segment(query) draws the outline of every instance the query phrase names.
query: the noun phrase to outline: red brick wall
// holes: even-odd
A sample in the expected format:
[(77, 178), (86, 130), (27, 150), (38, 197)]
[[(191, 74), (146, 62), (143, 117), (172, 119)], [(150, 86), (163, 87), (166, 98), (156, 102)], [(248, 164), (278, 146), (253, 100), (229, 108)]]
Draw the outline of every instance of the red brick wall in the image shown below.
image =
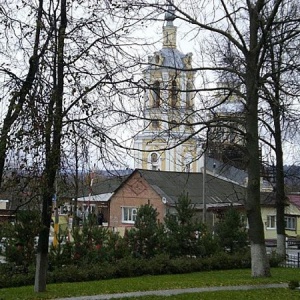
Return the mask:
[(161, 198), (152, 188), (137, 171), (112, 197), (110, 203), (110, 218), (109, 227), (131, 227), (134, 225), (122, 223), (122, 206), (135, 207), (139, 207), (148, 203), (152, 204), (159, 214), (158, 217), (159, 221), (162, 222), (165, 215), (165, 207), (161, 200)]

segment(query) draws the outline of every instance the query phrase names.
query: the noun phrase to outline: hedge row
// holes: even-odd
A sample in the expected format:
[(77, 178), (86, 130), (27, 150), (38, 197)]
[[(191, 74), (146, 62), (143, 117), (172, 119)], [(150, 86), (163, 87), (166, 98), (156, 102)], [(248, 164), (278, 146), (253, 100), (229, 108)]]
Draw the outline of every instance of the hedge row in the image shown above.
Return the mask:
[[(88, 265), (84, 267), (75, 265), (62, 266), (62, 267), (49, 270), (47, 278), (48, 283), (77, 282), (108, 279), (126, 277), (132, 277), (146, 275), (177, 274), (214, 270), (250, 268), (251, 264), (250, 254), (239, 254), (231, 255), (224, 253), (220, 253), (211, 257), (201, 258), (192, 258), (186, 257), (182, 258), (172, 259), (165, 255), (160, 255), (154, 258), (148, 259), (135, 259), (131, 257), (125, 258), (118, 261), (113, 265), (109, 263)], [(2, 264), (0, 267), (0, 288), (27, 285), (32, 285), (34, 282), (34, 268), (29, 268), (28, 274), (15, 274), (8, 264)], [(271, 266), (278, 266), (279, 261), (274, 257), (270, 259)]]

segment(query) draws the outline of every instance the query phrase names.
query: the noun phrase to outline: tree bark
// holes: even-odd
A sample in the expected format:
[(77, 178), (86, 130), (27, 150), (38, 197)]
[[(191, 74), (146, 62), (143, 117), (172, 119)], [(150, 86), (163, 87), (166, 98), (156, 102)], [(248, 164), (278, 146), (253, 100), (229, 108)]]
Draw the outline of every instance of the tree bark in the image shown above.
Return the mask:
[(258, 1), (256, 5), (249, 4), (249, 16), (250, 26), (249, 30), (250, 38), (249, 50), (246, 54), (246, 73), (245, 77), (246, 93), (246, 114), (245, 118), (246, 124), (246, 147), (248, 156), (247, 161), (248, 180), (246, 202), (245, 206), (249, 224), (249, 235), (251, 246), (251, 268), (253, 277), (263, 277), (270, 276), (270, 269), (266, 251), (264, 235), (264, 229), (261, 215), (260, 202), (260, 154), (259, 145), (258, 122), (258, 102), (259, 96), (258, 92), (259, 84), (259, 57), (260, 49), (258, 41), (259, 24), (259, 14), (264, 1)]
[(276, 163), (276, 182), (275, 186), (276, 216), (277, 240), (277, 248), (276, 250), (278, 255), (285, 257), (286, 253), (286, 245), (285, 236), (286, 238), (285, 229), (285, 198), (286, 200), (285, 192), (284, 181), (283, 158), (282, 143), (281, 132), (280, 119), (279, 102), (275, 108), (276, 112), (273, 113), (276, 115), (273, 115), (275, 131), (275, 141)]
[(285, 228), (285, 195), (284, 178), (283, 161), (282, 138), (281, 119), (280, 90), (281, 92), (280, 82), (282, 62), (282, 57), (283, 53), (282, 44), (279, 45), (279, 52), (276, 61), (274, 47), (271, 40), (270, 58), (272, 66), (272, 77), (274, 88), (274, 96), (270, 101), (270, 106), (272, 111), (274, 128), (275, 152), (276, 157), (275, 178), (275, 190), (276, 212), (277, 243), (276, 251), (279, 256), (285, 257), (286, 253)]
[(62, 124), (63, 114), (62, 109), (63, 105), (64, 83), (64, 53), (65, 31), (67, 26), (66, 9), (66, 0), (61, 0), (61, 19), (60, 26), (58, 31), (56, 55), (57, 59), (57, 71), (53, 73), (54, 83), (53, 94), (52, 99), (49, 104), (48, 124), (46, 132), (46, 163), (44, 173), (44, 188), (43, 197), (42, 220), (43, 227), (39, 236), (37, 258), (37, 265), (35, 277), (35, 284), (34, 288), (35, 292), (42, 292), (46, 291), (46, 281), (48, 266), (48, 250), (50, 226), (52, 211), (52, 198), (55, 192), (55, 184), (56, 176), (60, 166), (61, 137), (62, 131)]

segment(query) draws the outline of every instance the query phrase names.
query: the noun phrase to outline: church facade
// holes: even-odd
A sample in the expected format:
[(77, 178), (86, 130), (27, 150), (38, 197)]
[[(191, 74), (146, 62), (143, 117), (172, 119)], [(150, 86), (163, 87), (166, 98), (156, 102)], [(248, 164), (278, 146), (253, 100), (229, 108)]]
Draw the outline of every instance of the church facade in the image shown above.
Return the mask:
[(195, 73), (192, 69), (192, 53), (184, 54), (177, 49), (176, 42), (176, 27), (173, 23), (175, 17), (171, 9), (165, 14), (165, 24), (163, 27), (163, 47), (148, 58), (148, 66), (144, 71), (144, 81), (146, 85), (144, 93), (144, 123), (143, 130), (134, 138), (135, 160), (135, 168), (154, 170), (186, 172), (200, 172), (203, 165), (203, 158), (201, 158), (201, 142), (193, 135), (194, 111), (194, 81)]

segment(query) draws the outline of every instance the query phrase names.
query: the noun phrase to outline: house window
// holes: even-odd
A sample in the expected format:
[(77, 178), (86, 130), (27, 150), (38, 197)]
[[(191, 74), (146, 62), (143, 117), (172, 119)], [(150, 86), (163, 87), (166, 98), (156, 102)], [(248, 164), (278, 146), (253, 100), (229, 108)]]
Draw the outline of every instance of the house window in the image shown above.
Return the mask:
[(156, 108), (160, 107), (160, 83), (159, 81), (155, 81), (153, 85), (153, 107)]
[(276, 229), (276, 216), (274, 215), (268, 215), (267, 218), (267, 229)]
[(122, 221), (123, 223), (134, 224), (136, 219), (137, 212), (137, 208), (135, 207), (122, 207)]
[(86, 217), (90, 214), (94, 214), (96, 210), (96, 205), (94, 204), (83, 204), (83, 212)]
[(296, 217), (286, 216), (285, 219), (285, 229), (290, 230), (296, 230)]

